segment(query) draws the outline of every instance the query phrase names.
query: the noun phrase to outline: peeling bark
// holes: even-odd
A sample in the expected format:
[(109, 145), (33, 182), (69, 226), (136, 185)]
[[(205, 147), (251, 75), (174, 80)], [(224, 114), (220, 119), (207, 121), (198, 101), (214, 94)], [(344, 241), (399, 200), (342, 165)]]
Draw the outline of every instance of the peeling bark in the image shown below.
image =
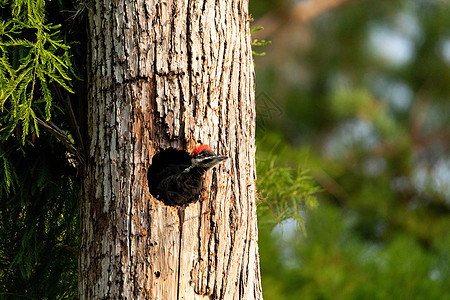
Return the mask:
[[(96, 0), (89, 11), (89, 50), (88, 143), (81, 209), (81, 229), (82, 237), (79, 266), (79, 294), (81, 299), (123, 298), (132, 299), (262, 299), (258, 254), (255, 192), (255, 131), (254, 75), (251, 52), (247, 1), (166, 1), (136, 0), (116, 1)], [(150, 195), (148, 188), (147, 171), (156, 152), (169, 147), (190, 152), (200, 142), (210, 145), (217, 153), (231, 157), (206, 175), (201, 199), (185, 208), (184, 222), (180, 223), (177, 207), (167, 206)]]

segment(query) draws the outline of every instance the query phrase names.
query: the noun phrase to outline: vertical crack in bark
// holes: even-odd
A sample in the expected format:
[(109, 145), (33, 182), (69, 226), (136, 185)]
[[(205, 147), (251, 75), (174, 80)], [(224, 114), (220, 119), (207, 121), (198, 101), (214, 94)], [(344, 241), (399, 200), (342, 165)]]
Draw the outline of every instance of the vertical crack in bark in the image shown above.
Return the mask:
[(180, 118), (179, 116), (180, 126), (179, 138), (181, 146), (184, 148), (186, 147), (186, 143), (187, 137), (185, 137), (185, 129), (186, 125), (184, 121), (183, 121), (186, 109), (184, 103), (184, 99), (183, 86), (180, 78), (182, 75), (178, 77), (179, 94), (180, 110)]
[[(185, 75), (182, 68), (181, 70), (179, 63), (177, 66), (177, 70), (175, 70), (177, 80), (179, 92), (179, 102), (180, 108), (179, 119), (179, 123), (180, 129), (178, 135), (180, 143), (184, 149), (186, 145), (187, 136), (185, 138), (186, 126), (186, 122), (184, 122), (186, 109), (185, 104), (185, 95), (184, 95), (182, 79)], [(176, 11), (178, 7), (175, 0), (173, 11), (172, 32), (175, 32), (175, 18), (179, 15)], [(180, 53), (174, 53), (178, 56), (182, 54), (183, 45), (180, 40)], [(172, 34), (172, 38), (178, 38), (178, 36)], [(176, 44), (176, 41), (173, 41), (171, 45)], [(189, 6), (186, 7), (188, 13)], [(187, 36), (186, 39), (186, 44), (188, 44), (187, 41)], [(186, 99), (188, 99), (189, 95), (187, 95)], [(189, 25), (186, 23), (186, 27)], [(186, 36), (187, 34), (187, 28), (186, 30)], [(187, 69), (186, 72), (190, 72)], [(185, 54), (189, 54), (188, 52)]]
[[(213, 263), (211, 257), (211, 249), (210, 251), (212, 235), (216, 235), (215, 234), (212, 218), (213, 207), (212, 203), (214, 203), (213, 199), (209, 198), (209, 203), (211, 203), (209, 213), (210, 211), (209, 217), (209, 227), (207, 232), (209, 233), (207, 240), (203, 243), (207, 243), (206, 250), (206, 261), (207, 259), (205, 271), (207, 272), (206, 277), (205, 291), (207, 295), (211, 294), (214, 287), (214, 283), (210, 287), (210, 279), (212, 274), (211, 269), (217, 262), (215, 258)], [(216, 184), (213, 184), (214, 190), (211, 189), (211, 195), (217, 195), (218, 185), (218, 181), (217, 174), (215, 171), (212, 176), (213, 176), (212, 181)], [(201, 236), (199, 236), (199, 246), (201, 243)], [(214, 255), (218, 255), (215, 248)], [(201, 202), (201, 207), (203, 207), (203, 202)], [(205, 224), (205, 228), (208, 225), (208, 224)], [(198, 225), (201, 226), (201, 223)], [(217, 243), (214, 244), (217, 246)]]
[[(149, 100), (150, 105), (151, 109), (150, 111), (153, 122), (149, 124), (155, 128), (149, 131), (151, 135), (150, 138), (157, 146), (159, 143), (156, 139), (156, 133), (161, 131), (156, 128), (160, 123), (158, 114), (157, 113), (157, 76), (157, 40), (158, 39), (154, 38), (153, 43), (153, 57), (154, 61), (152, 62), (153, 66), (153, 73), (151, 79), (151, 88), (152, 90), (150, 95), (153, 96)], [(151, 27), (153, 31), (153, 37), (154, 35), (156, 38), (155, 23), (156, 16)]]
[[(188, 0), (186, 6), (187, 7), (186, 14), (186, 40), (187, 62), (187, 73), (189, 78), (188, 83), (188, 102), (189, 104), (192, 100), (192, 55), (191, 42), (192, 44), (191, 35), (191, 10), (190, 12), (191, 6), (191, 2), (192, 1)], [(197, 101), (193, 101), (192, 103), (193, 107), (192, 108), (193, 116), (194, 120), (196, 117), (196, 113)]]
[[(133, 274), (132, 269), (132, 258), (131, 254), (132, 240), (132, 220), (133, 198), (133, 187), (135, 178), (133, 177), (135, 173), (135, 163), (134, 159), (135, 143), (134, 137), (132, 137), (131, 146), (131, 159), (130, 163), (131, 167), (129, 193), (129, 204), (127, 214), (128, 218), (127, 223), (128, 228), (127, 232), (128, 246), (128, 264), (127, 269), (129, 269), (130, 274)], [(131, 115), (134, 120), (134, 105), (132, 100), (131, 105)], [(131, 130), (133, 136), (134, 132), (133, 124), (131, 124)]]
[[(231, 264), (235, 262), (235, 260), (232, 256), (234, 255), (234, 248), (236, 240), (235, 237), (237, 232), (240, 228), (236, 228), (234, 223), (236, 218), (235, 214), (237, 213), (234, 210), (237, 208), (232, 207), (229, 213), (230, 226), (232, 230), (230, 232), (229, 258), (226, 266), (227, 274), (230, 273)], [(236, 178), (234, 186), (234, 198), (236, 202), (241, 198), (240, 195), (241, 191), (240, 182), (239, 178), (241, 178), (240, 170), (240, 166), (239, 155), (240, 151), (239, 142), (236, 141), (234, 151), (235, 163), (234, 178)], [(240, 107), (239, 98), (235, 99), (230, 99), (234, 105), (230, 108), (234, 110), (234, 119), (236, 124), (236, 129), (234, 131), (234, 140), (239, 141), (241, 132), (237, 127), (244, 121), (240, 119), (239, 111)], [(234, 60), (235, 50), (236, 44), (233, 44), (229, 50), (231, 52), (230, 56), (231, 64), (230, 62), (229, 75), (230, 73), (228, 84), (229, 90), (232, 90), (233, 84), (233, 75), (235, 71), (234, 64)], [(226, 286), (227, 282), (223, 282), (222, 286), (224, 290), (223, 293), (226, 293)], [(241, 204), (239, 203), (234, 203), (235, 207)], [(227, 57), (225, 50), (224, 52), (224, 57)], [(226, 42), (224, 46), (227, 46)], [(226, 61), (224, 58), (224, 64)], [(227, 280), (224, 277), (223, 280)]]
[[(198, 277), (202, 276), (201, 275), (201, 267), (202, 269), (201, 262), (202, 253), (201, 249), (202, 233), (201, 229), (202, 229), (203, 202), (201, 198), (199, 201), (199, 222), (197, 232), (197, 243), (198, 247), (197, 252), (197, 258), (193, 263), (193, 269), (197, 268), (196, 272)], [(194, 287), (194, 291), (197, 295), (202, 293), (202, 288), (198, 278), (192, 278), (192, 270), (191, 272), (191, 278), (195, 283)]]
[[(226, 64), (228, 63), (227, 58), (229, 49), (229, 45), (227, 39), (227, 34), (228, 24), (226, 24), (227, 20), (225, 18), (225, 23), (221, 26), (221, 30), (219, 31), (224, 39), (223, 42), (223, 49), (220, 69), (224, 71), (219, 73), (219, 80), (222, 84), (222, 89), (226, 89), (225, 97), (224, 101), (226, 104), (226, 108), (228, 113), (226, 113), (226, 124), (231, 125), (232, 118), (230, 113), (232, 109), (234, 109), (233, 105), (231, 102), (231, 97), (230, 93), (232, 86), (232, 80), (231, 76), (232, 72), (232, 64), (229, 69)], [(213, 292), (218, 294), (217, 298), (223, 299), (224, 295), (226, 291), (226, 276), (220, 276), (221, 280), (220, 289)], [(225, 258), (222, 262), (221, 270), (223, 274), (224, 273), (228, 274), (229, 265), (229, 261), (225, 263)], [(227, 138), (230, 143), (232, 141), (230, 137), (232, 133), (232, 126), (226, 126)], [(225, 81), (225, 73), (231, 74), (230, 75), (226, 83)], [(231, 167), (235, 166), (236, 156), (234, 153), (234, 158)], [(228, 256), (230, 256), (232, 252), (232, 243), (231, 245)], [(224, 11), (219, 10), (216, 14), (221, 15)], [(220, 237), (218, 237), (217, 244), (221, 243)], [(219, 274), (219, 267), (217, 264), (216, 270)], [(221, 95), (223, 94), (223, 90), (221, 90)], [(220, 47), (218, 53), (220, 55)], [(231, 174), (235, 174), (232, 170)], [(225, 217), (224, 213), (221, 217)], [(219, 21), (222, 18), (218, 17)]]
[(177, 299), (179, 299), (180, 295), (180, 291), (181, 279), (180, 281), (181, 273), (181, 267), (182, 247), (183, 227), (185, 212), (185, 208), (183, 205), (182, 207), (178, 207), (179, 225), (179, 236), (180, 234), (179, 243), (178, 263), (177, 278)]

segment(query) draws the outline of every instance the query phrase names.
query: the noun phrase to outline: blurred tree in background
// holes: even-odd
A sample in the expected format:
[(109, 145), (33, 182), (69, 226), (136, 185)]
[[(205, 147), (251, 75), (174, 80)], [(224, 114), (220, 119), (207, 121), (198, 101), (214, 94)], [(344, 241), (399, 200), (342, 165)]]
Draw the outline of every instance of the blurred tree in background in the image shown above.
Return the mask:
[[(264, 226), (267, 215), (260, 215), (260, 248), (264, 299), (450, 299), (450, 126), (450, 2), (437, 0), (335, 1), (317, 0), (313, 1), (252, 1), (250, 10), (258, 25), (266, 28), (256, 33), (254, 38), (272, 40), (271, 44), (265, 47), (266, 57), (255, 57), (257, 88), (259, 156), (277, 152), (279, 165), (309, 171), (320, 187), (319, 208), (306, 214), (306, 237), (287, 219), (280, 225)], [(266, 170), (260, 170), (259, 179), (263, 178)], [(259, 181), (261, 190), (268, 182)]]

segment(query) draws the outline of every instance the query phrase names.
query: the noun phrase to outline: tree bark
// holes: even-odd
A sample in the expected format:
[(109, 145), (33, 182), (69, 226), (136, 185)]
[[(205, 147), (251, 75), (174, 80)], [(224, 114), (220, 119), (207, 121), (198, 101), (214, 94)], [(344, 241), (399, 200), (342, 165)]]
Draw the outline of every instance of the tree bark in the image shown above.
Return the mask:
[[(95, 0), (89, 10), (88, 145), (81, 205), (81, 244), (79, 266), (79, 295), (81, 299), (123, 298), (129, 299), (262, 299), (259, 266), (255, 193), (255, 115), (254, 78), (247, 1), (168, 1), (135, 0), (117, 1)], [(201, 200), (186, 206), (184, 222), (180, 223), (177, 207), (165, 205), (148, 192), (147, 171), (155, 154), (168, 147), (190, 152), (199, 143), (209, 144), (217, 154), (230, 156), (228, 160), (206, 174)]]

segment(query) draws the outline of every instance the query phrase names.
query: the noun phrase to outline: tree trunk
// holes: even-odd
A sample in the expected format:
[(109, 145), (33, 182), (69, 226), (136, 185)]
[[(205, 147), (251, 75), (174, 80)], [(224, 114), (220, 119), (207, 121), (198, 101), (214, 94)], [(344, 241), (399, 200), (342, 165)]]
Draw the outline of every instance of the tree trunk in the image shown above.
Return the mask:
[[(81, 208), (81, 231), (82, 237), (79, 266), (79, 294), (81, 299), (124, 298), (133, 299), (262, 299), (259, 266), (255, 195), (255, 132), (254, 75), (251, 52), (247, 1), (168, 1), (134, 0), (117, 1), (95, 0), (89, 10), (89, 42), (88, 149)], [(228, 160), (206, 174), (201, 199), (186, 206), (184, 221), (180, 223), (179, 207), (165, 205), (148, 192), (147, 171), (155, 154), (168, 147), (191, 152), (197, 143), (207, 143), (217, 154), (230, 156)]]

